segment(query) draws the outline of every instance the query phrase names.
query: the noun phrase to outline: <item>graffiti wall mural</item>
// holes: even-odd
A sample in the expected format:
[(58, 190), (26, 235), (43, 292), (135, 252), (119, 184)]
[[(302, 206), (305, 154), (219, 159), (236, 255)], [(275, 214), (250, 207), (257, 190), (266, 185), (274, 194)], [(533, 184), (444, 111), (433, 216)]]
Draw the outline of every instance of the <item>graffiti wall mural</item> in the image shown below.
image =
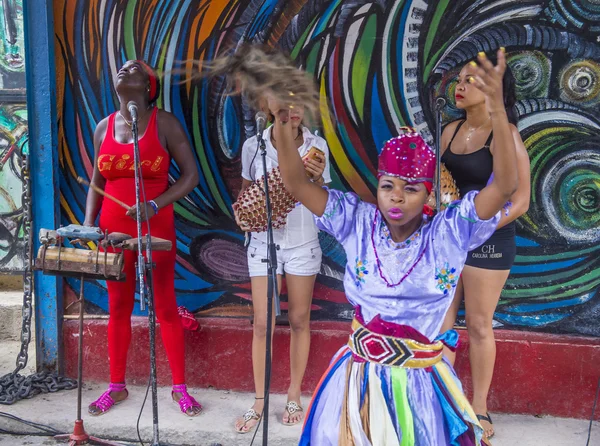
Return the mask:
[(19, 272), (24, 270), (24, 255), (25, 243), (23, 235), (23, 223), (22, 190), (23, 186), (21, 170), (22, 152), (27, 150), (27, 114), (25, 104), (13, 104), (11, 105), (0, 105), (0, 271), (9, 272)]
[(0, 19), (3, 23), (0, 27), (0, 36), (2, 43), (0, 50), (0, 89), (5, 90), (21, 90), (25, 88), (24, 40), (23, 29), (23, 15), (22, 0), (0, 0)]
[[(158, 104), (184, 121), (196, 154), (202, 182), (190, 196), (177, 205), (178, 256), (176, 286), (180, 303), (201, 315), (243, 316), (249, 314), (249, 281), (242, 235), (235, 225), (230, 207), (240, 189), (240, 149), (245, 138), (254, 134), (252, 109), (240, 98), (226, 96), (223, 79), (188, 81), (195, 69), (194, 61), (206, 62), (249, 41), (282, 48), (315, 79), (322, 96), (322, 113), (317, 130), (326, 138), (331, 151), (333, 187), (354, 191), (370, 200), (376, 191), (376, 164), (379, 147), (405, 125), (416, 127), (430, 140), (434, 118), (431, 103), (440, 94), (452, 99), (455, 77), (460, 68), (480, 51), (494, 51), (504, 45), (519, 82), (520, 129), (531, 158), (533, 196), (529, 212), (518, 222), (518, 257), (496, 315), (497, 324), (513, 328), (600, 336), (600, 243), (600, 9), (595, 1), (531, 0), (511, 2), (447, 0), (345, 1), (304, 0), (202, 1), (181, 0), (161, 1), (69, 0), (55, 3), (60, 139), (61, 200), (63, 224), (83, 221), (86, 191), (75, 179), (92, 175), (94, 125), (117, 108), (112, 79), (119, 66), (129, 59), (143, 58), (163, 73), (164, 89)], [(346, 261), (342, 248), (326, 234), (320, 234), (325, 259), (315, 292), (313, 319), (347, 319), (352, 316), (340, 282)], [(103, 283), (86, 285), (92, 311), (105, 312), (108, 303)], [(450, 101), (445, 111), (448, 122), (457, 112)], [(177, 178), (175, 165), (170, 174)]]
[(23, 238), (22, 226), (23, 212), (21, 200), (22, 191), (21, 158), (23, 151), (27, 152), (27, 142), (28, 138), (27, 123), (23, 30), (23, 17), (22, 0), (0, 0), (0, 36), (1, 40), (0, 51), (0, 273), (15, 273), (22, 272), (24, 268), (23, 250), (25, 245)]

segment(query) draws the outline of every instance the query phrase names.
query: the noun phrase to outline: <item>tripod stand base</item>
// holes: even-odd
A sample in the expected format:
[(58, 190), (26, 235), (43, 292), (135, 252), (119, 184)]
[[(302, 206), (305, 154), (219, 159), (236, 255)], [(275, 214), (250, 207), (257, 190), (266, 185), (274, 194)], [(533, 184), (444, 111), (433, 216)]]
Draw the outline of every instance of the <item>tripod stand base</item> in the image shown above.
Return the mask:
[(68, 442), (69, 446), (84, 445), (88, 444), (91, 445), (119, 446), (119, 443), (112, 442), (107, 440), (103, 440), (89, 435), (86, 432), (83, 424), (83, 420), (76, 420), (75, 423), (73, 433), (69, 434), (55, 436), (54, 439), (61, 442)]

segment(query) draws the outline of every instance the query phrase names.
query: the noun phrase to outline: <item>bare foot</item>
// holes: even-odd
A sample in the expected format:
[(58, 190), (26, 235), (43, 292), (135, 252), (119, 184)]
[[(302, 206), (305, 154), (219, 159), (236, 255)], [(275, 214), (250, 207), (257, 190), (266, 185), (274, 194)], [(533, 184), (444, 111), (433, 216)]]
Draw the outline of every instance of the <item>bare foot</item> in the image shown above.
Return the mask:
[(237, 419), (235, 424), (235, 428), (238, 433), (247, 433), (253, 430), (260, 420), (264, 406), (264, 400), (255, 400), (255, 402), (251, 409), (246, 412), (241, 418)]
[[(110, 396), (113, 400), (115, 405), (125, 400), (128, 396), (128, 392), (126, 389), (122, 391), (114, 391), (110, 392)], [(97, 400), (90, 404), (88, 408), (88, 412), (90, 415), (97, 416), (107, 412), (110, 408), (103, 412), (97, 404), (98, 400)]]
[[(186, 411), (186, 415), (190, 416), (191, 417), (199, 415), (202, 411), (202, 406), (195, 406), (193, 407), (189, 407)], [(179, 402), (183, 396), (183, 394), (179, 392), (175, 393), (173, 393), (172, 397), (175, 402), (179, 404)]]

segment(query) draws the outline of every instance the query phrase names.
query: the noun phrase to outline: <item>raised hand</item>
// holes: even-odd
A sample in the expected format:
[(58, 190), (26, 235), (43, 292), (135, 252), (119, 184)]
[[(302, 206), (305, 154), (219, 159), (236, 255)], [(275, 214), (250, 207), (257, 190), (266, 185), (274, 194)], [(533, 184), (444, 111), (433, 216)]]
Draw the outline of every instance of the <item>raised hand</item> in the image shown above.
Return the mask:
[(477, 68), (474, 76), (468, 80), (485, 95), (487, 111), (491, 114), (505, 111), (503, 92), (503, 79), (506, 68), (506, 60), (504, 47), (497, 52), (497, 64), (495, 67), (483, 52), (479, 53), (477, 58), (479, 63), (471, 62), (472, 66)]
[[(289, 121), (290, 117), (289, 116), (290, 110), (294, 105), (290, 102), (285, 102), (280, 98), (276, 97), (270, 94), (267, 101), (268, 107), (271, 113), (275, 118), (275, 120), (281, 124), (285, 124)], [(293, 99), (293, 93), (289, 92), (290, 99)]]

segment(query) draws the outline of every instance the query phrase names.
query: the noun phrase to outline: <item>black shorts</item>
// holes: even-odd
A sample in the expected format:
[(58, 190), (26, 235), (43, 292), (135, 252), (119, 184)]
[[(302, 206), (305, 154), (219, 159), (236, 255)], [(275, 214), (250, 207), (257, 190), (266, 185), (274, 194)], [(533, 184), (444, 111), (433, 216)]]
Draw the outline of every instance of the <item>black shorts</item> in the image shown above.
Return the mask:
[(468, 253), (467, 259), (465, 265), (484, 269), (495, 270), (510, 270), (514, 262), (516, 255), (516, 240), (514, 222), (496, 231), (483, 245)]

